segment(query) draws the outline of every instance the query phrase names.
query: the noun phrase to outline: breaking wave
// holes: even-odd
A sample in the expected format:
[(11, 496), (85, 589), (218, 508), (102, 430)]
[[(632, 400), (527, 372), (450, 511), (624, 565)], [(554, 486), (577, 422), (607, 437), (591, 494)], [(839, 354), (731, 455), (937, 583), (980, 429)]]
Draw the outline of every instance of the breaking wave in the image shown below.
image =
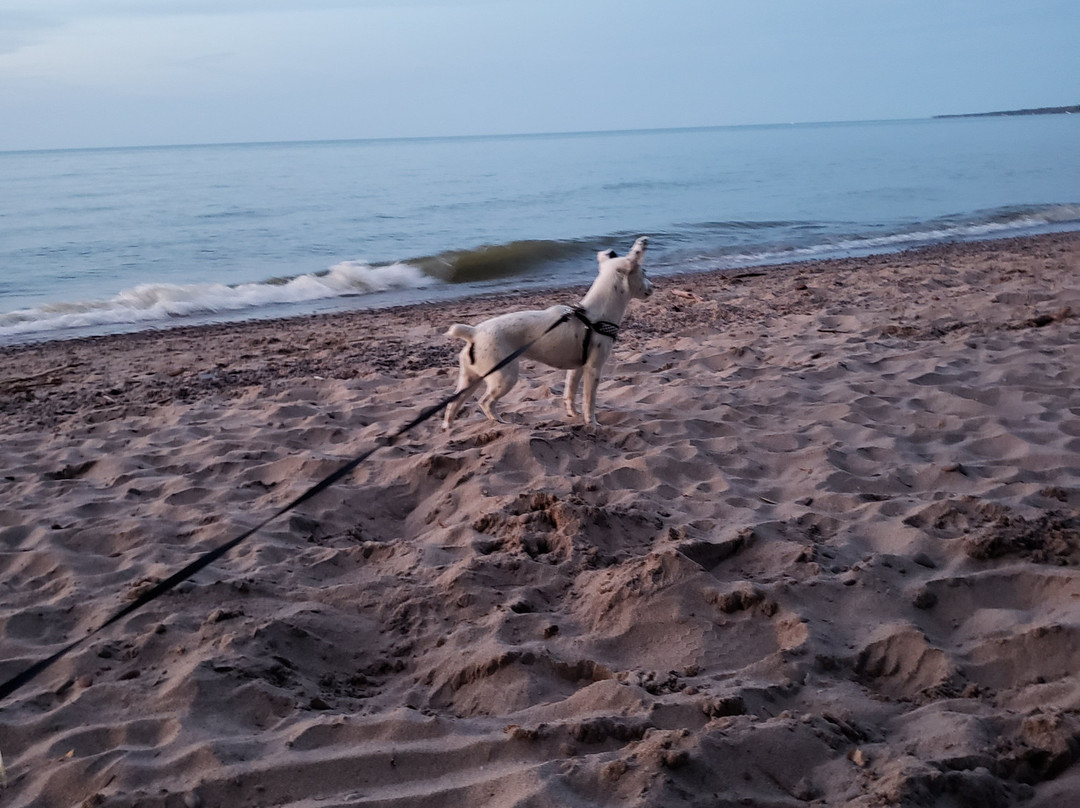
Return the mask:
[(402, 263), (376, 267), (357, 261), (345, 261), (335, 265), (326, 272), (233, 285), (211, 283), (182, 285), (164, 283), (142, 284), (122, 291), (109, 299), (51, 303), (0, 314), (0, 337), (32, 334), (42, 332), (59, 332), (82, 328), (136, 324), (150, 325), (184, 317), (250, 310), (282, 304), (293, 304), (403, 289), (425, 288), (439, 282), (416, 267)]
[(409, 260), (410, 264), (419, 267), (427, 274), (449, 283), (474, 283), (523, 275), (564, 262), (576, 261), (590, 254), (591, 245), (595, 243), (596, 239), (559, 241), (549, 240), (514, 241), (505, 244), (487, 245), (472, 250), (449, 251), (433, 256)]
[(484, 246), (469, 250), (457, 250), (381, 266), (355, 261), (340, 262), (325, 272), (232, 285), (213, 283), (192, 284), (146, 283), (123, 290), (111, 298), (49, 303), (0, 314), (0, 341), (41, 334), (51, 337), (78, 329), (106, 329), (124, 326), (172, 324), (179, 318), (232, 314), (242, 316), (273, 306), (295, 304), (389, 292), (477, 284), (529, 275), (546, 269), (545, 278), (555, 282), (577, 280), (568, 276), (567, 265), (580, 267), (584, 279), (596, 266), (582, 257), (594, 256), (592, 241), (550, 241), (536, 240)]

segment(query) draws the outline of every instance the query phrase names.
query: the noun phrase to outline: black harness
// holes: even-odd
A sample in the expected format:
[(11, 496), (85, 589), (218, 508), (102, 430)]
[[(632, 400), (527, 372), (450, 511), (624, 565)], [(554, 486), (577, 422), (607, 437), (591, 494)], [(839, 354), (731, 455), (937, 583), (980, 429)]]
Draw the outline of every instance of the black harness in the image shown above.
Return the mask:
[(586, 329), (582, 352), (582, 366), (587, 362), (593, 334), (594, 332), (602, 336), (610, 338), (614, 341), (617, 336), (619, 329), (618, 325), (609, 321), (592, 321), (586, 314), (583, 308), (575, 305), (572, 309), (572, 314), (585, 325)]

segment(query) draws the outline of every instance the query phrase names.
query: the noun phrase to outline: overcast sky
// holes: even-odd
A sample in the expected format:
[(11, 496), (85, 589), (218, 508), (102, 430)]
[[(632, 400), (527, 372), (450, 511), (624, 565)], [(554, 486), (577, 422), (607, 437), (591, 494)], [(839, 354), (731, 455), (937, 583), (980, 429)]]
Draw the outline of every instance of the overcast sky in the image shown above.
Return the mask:
[(0, 0), (0, 149), (10, 149), (518, 133), (920, 117), (939, 114), (1080, 103), (1080, 4), (1075, 0), (653, 0), (32, 0)]

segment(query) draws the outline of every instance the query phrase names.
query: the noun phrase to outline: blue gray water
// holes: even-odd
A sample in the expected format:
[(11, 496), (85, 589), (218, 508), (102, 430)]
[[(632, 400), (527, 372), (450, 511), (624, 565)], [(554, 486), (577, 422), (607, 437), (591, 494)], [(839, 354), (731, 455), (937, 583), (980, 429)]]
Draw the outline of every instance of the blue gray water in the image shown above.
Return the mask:
[(764, 265), (791, 260), (882, 252), (943, 241), (1080, 229), (1080, 115), (1058, 115), (529, 136), (231, 145), (0, 153), (0, 342), (47, 339), (219, 319), (277, 316), (318, 310), (374, 307), (523, 287), (586, 282), (595, 272), (594, 254), (601, 248), (627, 249), (639, 233), (652, 236), (648, 262), (652, 274)]

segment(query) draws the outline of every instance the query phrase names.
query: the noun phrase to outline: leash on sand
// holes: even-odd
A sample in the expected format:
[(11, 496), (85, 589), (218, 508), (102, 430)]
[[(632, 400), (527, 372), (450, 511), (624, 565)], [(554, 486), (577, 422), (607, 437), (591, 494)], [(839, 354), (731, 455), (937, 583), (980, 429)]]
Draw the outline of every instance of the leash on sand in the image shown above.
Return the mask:
[[(380, 448), (393, 445), (398, 438), (432, 417), (460, 398), (467, 396), (485, 379), (518, 358), (542, 338), (573, 316), (573, 310), (570, 309), (536, 338), (515, 350), (465, 387), (424, 410), (381, 442), (347, 462), (254, 526), (236, 537), (206, 552), (167, 578), (159, 582), (108, 618), (105, 622), (82, 637), (68, 644), (47, 658), (39, 661), (0, 685), (0, 701), (34, 679), (70, 652), (117, 621), (134, 612), (156, 599), (223, 556), (264, 527), (333, 485), (352, 472)], [(3, 778), (2, 758), (0, 758), (0, 782)]]

